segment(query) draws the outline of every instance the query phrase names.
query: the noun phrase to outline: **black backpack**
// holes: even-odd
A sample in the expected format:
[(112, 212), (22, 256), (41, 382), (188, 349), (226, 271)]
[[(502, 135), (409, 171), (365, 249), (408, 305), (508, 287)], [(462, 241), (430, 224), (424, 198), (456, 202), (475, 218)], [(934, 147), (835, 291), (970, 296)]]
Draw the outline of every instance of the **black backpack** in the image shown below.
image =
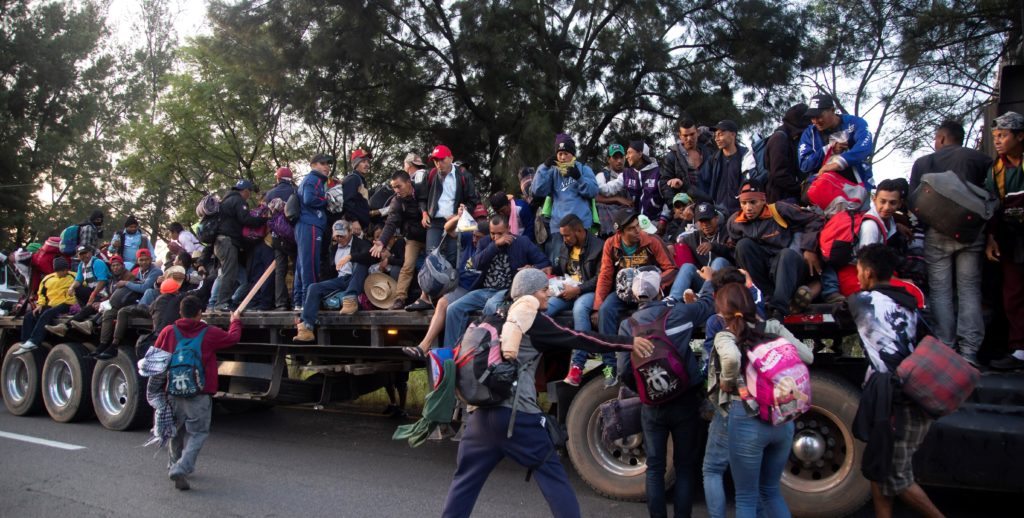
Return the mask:
[(220, 219), (219, 214), (213, 214), (203, 217), (199, 224), (197, 234), (197, 239), (202, 243), (208, 245), (212, 245), (215, 243), (219, 230)]
[(292, 193), (287, 200), (284, 211), (285, 217), (290, 224), (295, 225), (299, 220), (301, 213), (301, 206), (300, 199), (297, 192)]

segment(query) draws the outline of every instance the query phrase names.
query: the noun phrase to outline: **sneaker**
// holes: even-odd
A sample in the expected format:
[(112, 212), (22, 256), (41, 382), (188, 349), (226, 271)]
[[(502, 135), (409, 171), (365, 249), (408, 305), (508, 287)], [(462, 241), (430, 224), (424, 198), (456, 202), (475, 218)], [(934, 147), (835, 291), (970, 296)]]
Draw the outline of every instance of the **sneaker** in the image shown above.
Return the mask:
[(565, 383), (574, 386), (579, 386), (581, 381), (582, 372), (582, 368), (577, 365), (572, 365), (570, 369), (568, 374), (564, 380)]
[(609, 365), (603, 366), (602, 372), (604, 379), (604, 384), (605, 388), (610, 388), (615, 386), (618, 382), (617, 378), (615, 374), (615, 368)]
[(71, 321), (70, 326), (75, 330), (86, 335), (93, 335), (93, 324), (91, 320), (87, 320), (85, 321)]
[(837, 305), (838, 304), (842, 304), (846, 302), (846, 298), (840, 293), (836, 292), (828, 295), (825, 299), (826, 303), (831, 304)]
[(55, 324), (44, 326), (45, 330), (50, 333), (60, 337), (65, 337), (67, 332), (68, 328), (66, 324)]
[(800, 285), (794, 294), (792, 301), (792, 307), (800, 311), (806, 309), (810, 304), (812, 302), (813, 296), (811, 289), (805, 285)]
[(989, 364), (990, 367), (997, 370), (1017, 370), (1024, 369), (1024, 360), (1019, 359), (1012, 354), (1006, 356), (1006, 357), (991, 361)]
[(351, 315), (356, 313), (359, 309), (359, 305), (355, 297), (348, 297), (344, 299), (343, 298), (342, 307), (339, 313), (343, 315)]
[(981, 366), (977, 358), (977, 354), (972, 352), (965, 352), (961, 351), (960, 353), (963, 358), (969, 363), (976, 368)]
[(187, 480), (186, 475), (182, 474), (173, 474), (169, 476), (171, 480), (174, 481), (174, 485), (177, 490), (184, 491), (190, 489), (190, 485)]
[(215, 312), (231, 312), (231, 308), (229, 304), (219, 304), (212, 310)]
[(296, 312), (301, 313), (303, 308), (302, 307), (301, 305), (293, 307), (293, 311)]
[(298, 327), (298, 332), (293, 340), (301, 342), (311, 342), (317, 340), (314, 332), (303, 325), (301, 323)]
[(14, 355), (19, 355), (27, 353), (32, 350), (36, 349), (37, 345), (30, 340), (22, 343), (19, 348), (12, 353)]
[(422, 299), (418, 299), (413, 303), (405, 306), (404, 310), (411, 312), (428, 310), (434, 307), (428, 302)]

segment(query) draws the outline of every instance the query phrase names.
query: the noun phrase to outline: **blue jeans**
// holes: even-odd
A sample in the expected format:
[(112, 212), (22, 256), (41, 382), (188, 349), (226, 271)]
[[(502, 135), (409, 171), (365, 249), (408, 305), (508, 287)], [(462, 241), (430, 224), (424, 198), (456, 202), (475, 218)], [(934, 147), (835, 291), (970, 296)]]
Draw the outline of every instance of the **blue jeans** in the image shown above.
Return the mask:
[[(245, 268), (238, 268), (236, 278), (239, 285), (232, 294), (230, 299), (226, 303), (230, 304), (233, 301), (241, 302), (247, 294), (247, 290), (248, 280)], [(217, 277), (214, 279), (210, 297), (208, 307), (212, 309), (219, 303), (219, 289), (222, 278), (218, 273)]]
[(312, 328), (317, 318), (322, 299), (331, 293), (338, 290), (344, 290), (342, 297), (344, 299), (357, 297), (363, 290), (363, 286), (368, 275), (368, 266), (357, 263), (352, 263), (352, 274), (336, 277), (332, 279), (310, 285), (307, 290), (306, 298), (302, 306), (301, 320), (307, 327)]
[(580, 512), (579, 505), (565, 470), (543, 424), (543, 420), (551, 417), (540, 414), (517, 413), (511, 439), (507, 437), (511, 409), (498, 406), (477, 409), (469, 414), (464, 434), (458, 448), (456, 470), (445, 501), (442, 518), (467, 518), (471, 515), (477, 499), (490, 473), (506, 457), (525, 467), (536, 467), (533, 477), (548, 504), (551, 515), (557, 518), (579, 518)]
[[(981, 235), (975, 242), (965, 245), (930, 228), (926, 233), (924, 255), (928, 270), (929, 296), (936, 338), (951, 346), (958, 347), (962, 354), (976, 356), (984, 339), (985, 326), (981, 310), (982, 259), (985, 235)], [(956, 303), (954, 308), (954, 290)]]
[(676, 481), (674, 489), (674, 517), (690, 517), (692, 505), (692, 476), (698, 453), (697, 448), (698, 431), (701, 420), (699, 416), (700, 396), (698, 389), (692, 389), (675, 400), (658, 406), (643, 405), (641, 409), (641, 418), (644, 441), (644, 448), (647, 455), (646, 484), (646, 492), (648, 512), (651, 517), (668, 517), (665, 495), (665, 475), (667, 464), (667, 444), (670, 434), (673, 442), (673, 458), (676, 475)]
[(622, 310), (626, 309), (627, 304), (620, 299), (613, 290), (604, 299), (599, 309), (598, 314), (599, 332), (603, 334), (614, 335), (618, 334), (618, 330), (620, 322), (620, 317)]
[[(578, 331), (591, 331), (592, 327), (590, 318), (593, 308), (595, 293), (591, 292), (579, 295), (575, 300), (570, 301), (557, 297), (549, 298), (546, 314), (553, 317), (571, 307), (573, 318), (573, 328)], [(588, 351), (578, 350), (573, 350), (571, 362), (575, 365), (582, 367), (585, 363), (588, 355)], [(603, 365), (615, 366), (615, 353), (602, 353)]]
[(824, 264), (821, 272), (822, 294), (827, 296), (831, 294), (840, 292), (840, 288), (837, 270), (833, 267)]
[(428, 254), (442, 245), (441, 255), (452, 265), (457, 265), (457, 238), (453, 237), (444, 238), (445, 235), (443, 230), (445, 219), (441, 218), (432, 218), (430, 226), (427, 230), (426, 241), (426, 251)]
[(762, 421), (757, 416), (748, 416), (743, 401), (733, 401), (729, 408), (728, 436), (729, 440), (729, 464), (736, 489), (736, 518), (756, 518), (760, 501), (764, 513), (772, 517), (791, 517), (780, 490), (781, 476), (791, 450), (794, 427), (793, 421), (777, 427)]
[[(670, 289), (670, 296), (679, 301), (683, 300), (683, 293), (688, 289), (700, 290), (704, 280), (699, 276), (699, 267), (695, 264), (689, 263), (681, 266)], [(725, 267), (731, 266), (731, 264), (725, 257), (717, 257), (709, 265), (714, 272)]]
[(708, 515), (712, 518), (726, 518), (726, 497), (724, 487), (724, 474), (729, 463), (728, 417), (723, 415), (716, 409), (709, 427), (707, 440), (702, 469), (704, 492)]
[(55, 319), (69, 310), (70, 306), (66, 304), (61, 304), (56, 306), (47, 308), (40, 312), (38, 316), (30, 311), (25, 314), (21, 330), (21, 341), (24, 342), (30, 340), (36, 345), (41, 345), (46, 333), (45, 326), (52, 324)]
[(504, 298), (507, 290), (499, 290), (483, 288), (471, 291), (448, 306), (445, 316), (444, 337), (443, 347), (454, 347), (466, 329), (469, 322), (470, 312), (480, 310), (486, 315), (495, 313), (498, 306)]

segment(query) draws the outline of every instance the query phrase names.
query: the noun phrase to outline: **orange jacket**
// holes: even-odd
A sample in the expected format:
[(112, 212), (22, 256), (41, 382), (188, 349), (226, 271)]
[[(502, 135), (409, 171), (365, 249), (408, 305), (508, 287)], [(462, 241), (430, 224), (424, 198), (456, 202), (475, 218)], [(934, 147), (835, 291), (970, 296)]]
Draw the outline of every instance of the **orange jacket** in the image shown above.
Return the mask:
[(626, 256), (622, 247), (621, 234), (617, 233), (605, 241), (600, 266), (593, 309), (598, 310), (603, 300), (614, 290), (615, 276), (621, 268), (651, 265), (657, 266), (661, 269), (662, 289), (669, 287), (674, 279), (677, 268), (668, 255), (665, 246), (658, 237), (641, 232), (639, 245), (633, 256)]

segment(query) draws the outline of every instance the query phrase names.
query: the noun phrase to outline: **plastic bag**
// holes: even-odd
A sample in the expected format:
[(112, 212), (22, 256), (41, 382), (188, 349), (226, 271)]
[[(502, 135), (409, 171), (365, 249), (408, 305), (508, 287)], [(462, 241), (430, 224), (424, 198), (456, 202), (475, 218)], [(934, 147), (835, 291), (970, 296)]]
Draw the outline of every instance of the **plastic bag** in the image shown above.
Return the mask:
[(467, 211), (464, 205), (463, 210), (457, 225), (457, 232), (471, 232), (477, 229), (479, 226), (468, 209)]

